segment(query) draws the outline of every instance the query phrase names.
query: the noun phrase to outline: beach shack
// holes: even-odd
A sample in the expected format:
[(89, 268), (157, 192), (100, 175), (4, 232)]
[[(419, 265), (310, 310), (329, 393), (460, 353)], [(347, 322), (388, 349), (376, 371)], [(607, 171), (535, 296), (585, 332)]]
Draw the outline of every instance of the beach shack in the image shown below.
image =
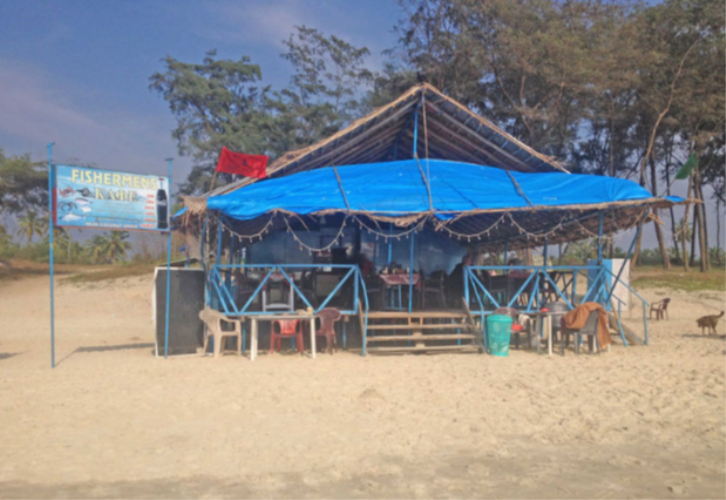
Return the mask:
[[(623, 344), (648, 342), (646, 301), (626, 285), (642, 305), (645, 336), (634, 335), (621, 322), (621, 300), (612, 292), (624, 269), (603, 265), (603, 241), (619, 231), (638, 228), (628, 252), (629, 258), (643, 223), (654, 217), (653, 210), (685, 201), (677, 198), (655, 196), (633, 181), (619, 178), (572, 174), (554, 158), (539, 153), (426, 83), (413, 87), (396, 100), (310, 147), (287, 153), (268, 165), (266, 180), (244, 178), (214, 190), (203, 197), (185, 199), (186, 226), (198, 232), (205, 267), (207, 307), (251, 324), (256, 343), (258, 318), (313, 317), (332, 307), (342, 314), (337, 333), (344, 347), (360, 349), (362, 354), (426, 351), (480, 352), (486, 348), (486, 317), (504, 306), (533, 317), (536, 337), (543, 336), (543, 318), (586, 302), (596, 302), (605, 307)], [(597, 260), (589, 265), (569, 266), (550, 265), (547, 254), (549, 246), (589, 238), (598, 240)], [(515, 253), (541, 247), (544, 258), (539, 265), (516, 260)]]

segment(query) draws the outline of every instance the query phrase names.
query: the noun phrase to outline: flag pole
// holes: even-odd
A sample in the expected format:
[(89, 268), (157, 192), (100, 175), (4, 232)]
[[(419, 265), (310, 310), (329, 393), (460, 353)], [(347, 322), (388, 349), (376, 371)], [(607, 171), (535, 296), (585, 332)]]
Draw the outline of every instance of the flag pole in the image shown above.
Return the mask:
[(54, 237), (53, 233), (54, 225), (53, 220), (54, 216), (53, 211), (53, 179), (52, 156), (52, 150), (54, 143), (47, 144), (48, 158), (48, 198), (49, 238), (49, 264), (50, 286), (50, 323), (51, 345), (51, 368), (55, 369), (55, 346), (54, 323)]
[(168, 221), (167, 228), (167, 249), (166, 284), (165, 319), (165, 335), (164, 358), (168, 359), (169, 337), (170, 301), (170, 273), (172, 242), (171, 215), (172, 170), (172, 158), (167, 158), (168, 166), (168, 188), (169, 194), (167, 198), (167, 202), (168, 206), (167, 211), (167, 217)]

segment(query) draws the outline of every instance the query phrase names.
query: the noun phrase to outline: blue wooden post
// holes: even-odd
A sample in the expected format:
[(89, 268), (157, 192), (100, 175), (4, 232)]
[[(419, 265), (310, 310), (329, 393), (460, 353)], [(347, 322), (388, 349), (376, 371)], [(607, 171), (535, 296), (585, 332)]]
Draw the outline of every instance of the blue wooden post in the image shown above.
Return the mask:
[(205, 252), (208, 251), (205, 247), (205, 235), (208, 229), (208, 223), (209, 217), (208, 212), (206, 212), (200, 234), (200, 257), (205, 279), (205, 303), (206, 307), (210, 307), (210, 300), (209, 279), (208, 275), (209, 275), (206, 264), (206, 257)]
[[(415, 231), (412, 230), (410, 240), (410, 255), (409, 278), (409, 295), (408, 312), (411, 313), (412, 311), (413, 289), (414, 263), (414, 239)], [(423, 279), (422, 275), (419, 279)]]
[[(597, 252), (597, 263), (600, 268), (603, 264), (602, 251), (603, 221), (604, 212), (600, 210), (599, 212), (598, 233), (598, 238), (597, 243), (598, 247)], [(598, 301), (602, 292), (605, 282), (606, 277), (604, 275), (600, 281), (594, 284), (597, 288), (597, 292), (594, 300)]]
[(54, 175), (52, 163), (52, 148), (55, 143), (49, 143), (47, 147), (48, 155), (48, 204), (49, 208), (48, 212), (49, 216), (49, 263), (50, 285), (50, 322), (51, 344), (51, 369), (55, 368), (55, 346), (54, 323), (54, 239), (53, 230), (54, 226), (53, 219), (54, 215), (53, 206), (54, 193), (53, 188)]
[(221, 262), (222, 236), (223, 238), (223, 225), (221, 220), (221, 216), (218, 218), (217, 235), (216, 263), (218, 266)]
[(387, 266), (390, 266), (392, 259), (392, 237), (391, 239), (392, 231), (392, 224), (389, 224), (389, 228), (388, 232), (389, 236), (387, 239), (388, 249), (387, 262)]
[[(547, 269), (548, 261), (547, 263), (548, 255), (548, 238), (546, 237), (544, 238), (543, 257), (543, 265), (542, 272), (547, 273)], [(537, 288), (536, 288), (538, 296), (540, 295), (540, 290), (539, 283), (537, 283)], [(540, 300), (542, 306), (544, 304), (544, 300)], [(547, 282), (545, 280), (545, 287)], [(541, 329), (542, 331), (542, 325), (540, 325)]]
[(416, 158), (418, 157), (417, 153), (417, 149), (418, 127), (418, 110), (417, 110), (414, 115), (414, 128), (413, 149), (413, 157)]
[[(228, 264), (233, 265), (235, 264), (235, 240), (234, 236), (230, 231), (230, 246), (229, 251)], [(226, 271), (225, 276), (225, 285), (231, 292), (231, 286), (232, 270), (231, 268)]]
[(347, 330), (346, 325), (347, 327), (347, 321), (344, 320), (343, 323), (343, 349), (346, 350), (347, 350)]
[(235, 254), (236, 250), (235, 245), (235, 240), (234, 236), (231, 232), (230, 235), (230, 249), (229, 264), (233, 265), (236, 263), (235, 260)]
[[(468, 268), (465, 268), (464, 271), (463, 275), (464, 279), (464, 297), (467, 307), (469, 307), (470, 302), (469, 279), (469, 272), (470, 272)], [(423, 276), (420, 278), (423, 279)], [(423, 287), (423, 282), (422, 285)]]
[[(392, 223), (389, 223), (389, 228), (388, 232), (389, 236), (387, 239), (388, 248), (387, 267), (389, 274), (391, 270), (390, 267), (392, 260), (392, 237), (391, 239), (392, 231)], [(390, 294), (388, 299), (390, 303), (390, 307), (393, 308), (394, 300), (393, 296), (393, 292), (390, 287), (385, 287), (384, 285), (383, 289)]]
[[(167, 239), (167, 261), (166, 278), (165, 325), (165, 339), (164, 354), (165, 360), (168, 356), (169, 332), (170, 304), (170, 268), (171, 262), (172, 240), (171, 226), (168, 222), (167, 226), (168, 230)], [(172, 159), (168, 157), (168, 188), (169, 190), (168, 203), (171, 209), (172, 177)], [(170, 219), (171, 210), (167, 210), (167, 219)]]
[(602, 265), (602, 247), (603, 225), (603, 218), (604, 212), (601, 210), (599, 213), (598, 236), (598, 265)]

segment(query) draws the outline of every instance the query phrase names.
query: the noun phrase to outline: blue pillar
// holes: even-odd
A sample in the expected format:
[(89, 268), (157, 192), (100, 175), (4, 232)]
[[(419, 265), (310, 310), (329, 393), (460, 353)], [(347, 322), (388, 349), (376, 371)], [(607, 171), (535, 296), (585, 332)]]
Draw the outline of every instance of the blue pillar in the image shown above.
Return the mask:
[[(603, 216), (604, 212), (600, 209), (599, 213), (597, 249), (597, 263), (599, 268), (603, 267), (602, 266), (602, 247), (603, 225)], [(595, 296), (594, 301), (598, 301), (605, 287), (605, 280), (610, 278), (603, 275), (601, 278), (601, 282), (595, 284), (597, 291)], [(604, 303), (602, 305), (604, 306), (608, 303)]]
[[(544, 238), (543, 257), (543, 264), (542, 273), (548, 273), (546, 268), (548, 264), (547, 260), (548, 258), (548, 238), (546, 237)], [(540, 281), (538, 280), (536, 284), (537, 285), (536, 292), (540, 296), (540, 289), (539, 285)], [(542, 281), (546, 288), (548, 282), (544, 276)], [(544, 297), (540, 297), (540, 308), (544, 303)], [(542, 322), (540, 322), (540, 336), (542, 336)]]
[(414, 130), (413, 151), (413, 157), (416, 158), (418, 157), (417, 153), (417, 149), (418, 127), (418, 111), (416, 111), (414, 115)]
[(223, 234), (223, 225), (221, 219), (221, 214), (219, 218), (218, 217), (217, 235), (216, 264), (219, 265), (221, 261), (222, 238)]
[(206, 211), (200, 234), (200, 256), (202, 268), (204, 273), (205, 281), (205, 303), (206, 307), (210, 307), (211, 296), (210, 292), (209, 279), (209, 274), (207, 269), (206, 256), (205, 252), (209, 252), (205, 247), (205, 236), (207, 232), (208, 228), (209, 215)]
[(167, 258), (166, 281), (166, 299), (165, 304), (166, 308), (165, 313), (165, 339), (164, 354), (165, 360), (168, 356), (169, 334), (170, 302), (170, 271), (172, 244), (172, 236), (170, 220), (172, 200), (171, 194), (172, 192), (172, 159), (168, 157), (168, 185), (169, 195), (167, 198), (169, 206), (169, 210), (167, 210), (167, 217), (168, 221), (167, 226)]
[[(409, 278), (409, 297), (408, 312), (411, 313), (412, 311), (413, 287), (414, 265), (414, 249), (415, 231), (412, 230), (410, 240), (410, 255)], [(422, 275), (419, 279), (423, 279)]]
[(392, 223), (390, 223), (389, 226), (389, 232), (388, 230), (389, 238), (387, 239), (388, 247), (388, 254), (387, 265), (390, 266), (392, 259), (392, 237), (391, 239), (392, 231)]
[(599, 213), (598, 237), (598, 265), (602, 265), (602, 247), (603, 225), (603, 218), (604, 212), (601, 210)]
[(51, 344), (51, 368), (55, 368), (54, 309), (54, 237), (53, 233), (54, 223), (54, 213), (53, 208), (54, 192), (53, 187), (54, 175), (52, 163), (52, 148), (55, 143), (49, 143), (47, 147), (48, 155), (48, 187), (49, 241), (49, 263), (50, 285), (50, 322)]

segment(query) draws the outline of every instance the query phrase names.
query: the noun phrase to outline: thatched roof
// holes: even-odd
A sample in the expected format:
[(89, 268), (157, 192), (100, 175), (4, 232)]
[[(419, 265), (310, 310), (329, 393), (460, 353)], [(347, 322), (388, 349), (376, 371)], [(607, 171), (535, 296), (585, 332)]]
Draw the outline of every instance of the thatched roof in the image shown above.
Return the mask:
[[(267, 177), (277, 177), (333, 165), (347, 165), (413, 158), (414, 127), (413, 118), (418, 110), (418, 157), (425, 158), (425, 138), (428, 143), (428, 157), (434, 159), (445, 159), (473, 163), (524, 172), (536, 172), (567, 171), (555, 158), (546, 156), (532, 149), (495, 125), (444, 94), (430, 84), (424, 83), (413, 87), (394, 101), (357, 120), (335, 134), (308, 147), (286, 153), (267, 166)], [(210, 195), (218, 195), (233, 191), (257, 180), (245, 178), (214, 190)], [(424, 102), (426, 119), (424, 127)]]

